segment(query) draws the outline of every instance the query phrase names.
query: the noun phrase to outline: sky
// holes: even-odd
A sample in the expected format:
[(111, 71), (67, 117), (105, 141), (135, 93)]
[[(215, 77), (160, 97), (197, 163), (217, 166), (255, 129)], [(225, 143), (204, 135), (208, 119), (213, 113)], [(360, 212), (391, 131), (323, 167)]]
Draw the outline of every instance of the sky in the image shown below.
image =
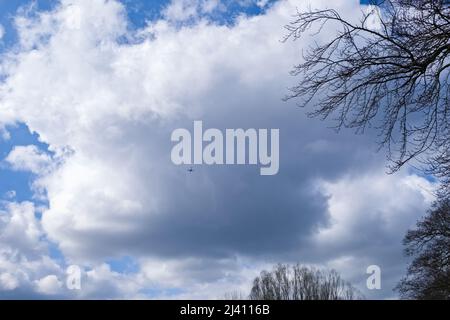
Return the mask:
[[(337, 31), (328, 25), (316, 36), (309, 35), (300, 40), (283, 42), (286, 32), (283, 27), (291, 21), (296, 10), (333, 7), (349, 19), (358, 19), (365, 8), (356, 0), (324, 1), (254, 1), (182, 0), (162, 1), (100, 0), (20, 1), (0, 0), (0, 298), (124, 299), (218, 299), (233, 291), (249, 292), (254, 276), (278, 263), (299, 263), (318, 268), (335, 269), (362, 292), (367, 299), (389, 299), (398, 297), (393, 288), (406, 271), (407, 263), (401, 243), (403, 236), (426, 211), (433, 199), (434, 182), (408, 167), (388, 176), (384, 152), (377, 152), (377, 134), (369, 130), (363, 136), (346, 129), (338, 133), (330, 129), (334, 122), (308, 118), (294, 101), (282, 101), (289, 89), (297, 80), (288, 73), (302, 58), (302, 52), (315, 42), (329, 39)], [(171, 162), (171, 133), (178, 128), (192, 129), (195, 120), (202, 120), (205, 128), (278, 128), (280, 132), (280, 167), (277, 175), (261, 176), (256, 166), (195, 166), (192, 172)], [(381, 290), (368, 290), (366, 268), (378, 264), (382, 275)], [(67, 288), (67, 267), (77, 265), (81, 271), (81, 288), (74, 290)]]

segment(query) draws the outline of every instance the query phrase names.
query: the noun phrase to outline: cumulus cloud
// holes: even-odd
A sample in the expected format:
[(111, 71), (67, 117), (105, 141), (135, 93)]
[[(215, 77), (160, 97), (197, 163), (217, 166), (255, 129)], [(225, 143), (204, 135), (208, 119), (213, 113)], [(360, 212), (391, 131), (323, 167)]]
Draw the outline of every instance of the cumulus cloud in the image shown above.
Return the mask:
[[(19, 49), (6, 57), (1, 66), (6, 80), (0, 84), (0, 127), (22, 121), (47, 144), (54, 157), (32, 146), (15, 147), (5, 159), (15, 169), (38, 173), (35, 183), (45, 190), (48, 205), (37, 222), (31, 204), (17, 205), (28, 212), (25, 216), (4, 222), (5, 241), (27, 257), (32, 253), (35, 260), (20, 265), (9, 250), (3, 254), (4, 271), (0, 277), (1, 288), (21, 289), (46, 294), (68, 294), (62, 287), (64, 275), (61, 265), (46, 255), (48, 244), (39, 240), (43, 235), (58, 247), (67, 262), (83, 266), (83, 290), (72, 295), (86, 297), (221, 297), (227, 291), (239, 288), (245, 291), (258, 271), (271, 263), (297, 261), (335, 267), (360, 282), (366, 270), (355, 269), (352, 260), (364, 256), (364, 263), (374, 260), (386, 261), (386, 267), (396, 269), (390, 275), (397, 279), (404, 264), (399, 241), (401, 235), (423, 211), (430, 200), (418, 185), (426, 184), (426, 180), (407, 173), (386, 177), (383, 171), (383, 156), (373, 152), (374, 135), (354, 136), (350, 131), (335, 135), (325, 124), (309, 119), (292, 103), (281, 103), (286, 88), (294, 82), (287, 74), (292, 65), (299, 62), (299, 47), (307, 47), (312, 39), (294, 43), (281, 43), (284, 33), (282, 26), (289, 22), (294, 11), (308, 5), (294, 1), (279, 1), (260, 16), (239, 16), (232, 25), (220, 25), (203, 15), (221, 9), (216, 1), (174, 1), (165, 10), (162, 18), (151, 22), (141, 30), (129, 30), (124, 6), (118, 1), (88, 0), (64, 0), (50, 12), (25, 11), (15, 19), (19, 35)], [(277, 176), (261, 177), (256, 166), (198, 167), (192, 175), (170, 161), (170, 133), (177, 128), (192, 128), (193, 120), (202, 120), (206, 128), (280, 128), (280, 170)], [(130, 255), (138, 266), (130, 273), (115, 271), (106, 261)], [(332, 4), (356, 19), (361, 11), (354, 3), (338, 1)], [(356, 241), (359, 232), (381, 241)], [(329, 5), (328, 1), (313, 1), (316, 8)], [(187, 26), (172, 22), (194, 18)], [(7, 211), (11, 218), (18, 209), (13, 206)], [(19, 264), (20, 276), (9, 267)], [(379, 245), (392, 247), (390, 251), (379, 250)], [(31, 262), (39, 271), (30, 269)]]
[(5, 160), (9, 164), (13, 170), (24, 171), (29, 171), (36, 174), (43, 174), (47, 172), (52, 164), (52, 160), (50, 156), (46, 153), (39, 149), (34, 145), (30, 145), (26, 146), (15, 146), (11, 152), (8, 155)]
[(0, 211), (0, 297), (5, 298), (21, 298), (32, 297), (37, 289), (33, 281), (38, 278), (60, 273), (61, 270), (59, 265), (49, 257), (46, 243), (42, 239), (44, 233), (39, 221), (35, 215), (36, 211), (34, 205), (30, 202), (17, 203), (13, 202), (4, 202)]
[(38, 280), (36, 280), (37, 292), (45, 294), (52, 295), (56, 294), (60, 292), (62, 287), (62, 283), (61, 282), (56, 275), (48, 275)]
[(1, 217), (2, 231), (0, 238), (3, 245), (17, 249), (22, 252), (32, 253), (39, 250), (39, 239), (43, 233), (40, 225), (35, 216), (34, 205), (30, 202), (20, 203), (22, 204), (12, 203), (7, 203), (7, 212), (4, 212)]
[[(424, 215), (434, 198), (435, 185), (424, 178), (414, 175), (399, 174), (398, 176), (386, 175), (382, 171), (346, 176), (334, 182), (323, 181), (318, 184), (329, 196), (328, 200), (330, 217), (327, 223), (319, 228), (311, 239), (309, 251), (315, 260), (318, 255), (320, 261), (325, 255), (328, 260), (327, 265), (331, 268), (341, 270), (344, 276), (359, 286), (366, 295), (379, 298), (396, 296), (391, 290), (397, 284), (399, 275), (405, 272), (406, 259), (402, 257), (402, 241), (405, 231), (413, 226), (415, 222)], [(366, 278), (364, 274), (369, 265), (379, 265), (383, 273), (382, 289), (378, 291), (368, 291), (365, 285)]]

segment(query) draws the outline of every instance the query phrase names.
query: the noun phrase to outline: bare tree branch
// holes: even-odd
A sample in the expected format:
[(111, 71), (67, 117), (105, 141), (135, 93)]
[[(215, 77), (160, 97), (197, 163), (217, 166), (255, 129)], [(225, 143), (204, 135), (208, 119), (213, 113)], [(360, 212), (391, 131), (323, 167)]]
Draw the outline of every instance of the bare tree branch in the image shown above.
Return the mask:
[[(388, 158), (392, 161), (390, 168), (392, 173), (414, 158), (424, 165), (424, 171), (442, 178), (443, 188), (449, 190), (450, 152), (450, 106), (449, 102), (450, 38), (450, 6), (446, 0), (384, 0), (381, 11), (366, 12), (358, 23), (347, 21), (334, 9), (298, 12), (294, 21), (286, 26), (288, 33), (285, 40), (301, 38), (305, 32), (317, 26), (319, 31), (327, 24), (338, 25), (336, 34), (329, 42), (313, 45), (304, 56), (301, 64), (295, 66), (291, 73), (300, 79), (298, 84), (292, 88), (286, 99), (296, 99), (300, 106), (315, 105), (308, 115), (324, 119), (333, 115), (338, 130), (343, 127), (354, 128), (360, 133), (370, 126), (379, 130), (381, 147), (386, 147)], [(368, 26), (367, 20), (374, 17), (379, 21), (379, 26), (375, 28)]]
[(262, 271), (259, 277), (254, 280), (249, 298), (253, 300), (345, 300), (362, 299), (363, 297), (356, 289), (347, 282), (343, 280), (337, 272), (333, 270), (328, 272), (304, 267), (298, 264), (293, 266), (279, 264), (270, 272)]

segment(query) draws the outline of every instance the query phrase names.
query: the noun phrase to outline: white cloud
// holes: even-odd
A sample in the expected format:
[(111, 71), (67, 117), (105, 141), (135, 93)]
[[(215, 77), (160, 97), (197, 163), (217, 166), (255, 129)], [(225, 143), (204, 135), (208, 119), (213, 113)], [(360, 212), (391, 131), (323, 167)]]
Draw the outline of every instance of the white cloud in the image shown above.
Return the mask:
[(37, 287), (37, 291), (40, 293), (52, 295), (60, 293), (62, 288), (62, 283), (58, 278), (56, 275), (48, 275), (36, 281), (35, 282)]
[(13, 275), (7, 272), (5, 272), (0, 274), (0, 288), (3, 290), (13, 290), (17, 288), (19, 286), (19, 282), (17, 278)]
[[(165, 159), (166, 145), (159, 146), (157, 127), (181, 117), (191, 118), (210, 112), (221, 112), (222, 103), (213, 102), (216, 86), (224, 85), (234, 78), (241, 94), (248, 90), (247, 97), (257, 94), (289, 69), (290, 63), (285, 60), (285, 48), (278, 42), (284, 32), (280, 27), (289, 16), (285, 5), (275, 8), (268, 18), (244, 19), (232, 28), (201, 23), (180, 30), (160, 20), (148, 29), (156, 36), (136, 45), (118, 45), (114, 40), (116, 35), (124, 33), (124, 13), (120, 5), (112, 1), (77, 1), (82, 14), (81, 29), (75, 30), (64, 26), (68, 1), (54, 12), (42, 14), (39, 19), (17, 18), (24, 51), (18, 56), (18, 63), (10, 66), (11, 74), (3, 88), (15, 88), (1, 100), (5, 106), (3, 120), (12, 117), (11, 121), (23, 121), (56, 151), (67, 146), (75, 151), (73, 156), (66, 158), (63, 166), (41, 181), (48, 193), (50, 208), (43, 216), (43, 224), (51, 239), (59, 243), (64, 251), (70, 255), (91, 254), (86, 251), (91, 245), (79, 241), (80, 236), (94, 233), (108, 238), (119, 233), (125, 237), (139, 233), (145, 219), (149, 223), (169, 194), (164, 194), (160, 184), (172, 174), (173, 168), (169, 162), (157, 163), (151, 156)], [(49, 160), (48, 156), (30, 146), (15, 148), (6, 160), (16, 168), (40, 172)], [(270, 89), (275, 100), (279, 102), (278, 89), (284, 88), (281, 82), (278, 88)], [(35, 33), (45, 33), (51, 36), (44, 44)], [(241, 103), (237, 100), (232, 108), (241, 108)], [(39, 50), (27, 51), (28, 47), (37, 46)], [(259, 65), (264, 65), (273, 71), (262, 69)], [(251, 111), (259, 105), (248, 105)], [(93, 15), (100, 11), (102, 16)], [(217, 92), (218, 97), (224, 93)]]
[(2, 39), (5, 33), (5, 31), (4, 27), (0, 24), (0, 41)]
[[(322, 182), (321, 186), (326, 194), (330, 196), (328, 201), (330, 217), (329, 225), (319, 228), (315, 238), (324, 245), (331, 246), (354, 241), (359, 228), (363, 229), (370, 223), (375, 230), (378, 225), (389, 233), (407, 229), (411, 227), (411, 222), (415, 221), (423, 214), (434, 199), (433, 192), (437, 189), (434, 185), (425, 179), (414, 175), (401, 175), (397, 176), (387, 175), (381, 172), (355, 176), (354, 175), (332, 182)], [(362, 236), (372, 236), (367, 233)]]
[(34, 145), (30, 145), (26, 146), (15, 146), (12, 150), (8, 155), (5, 160), (11, 166), (13, 170), (30, 171), (36, 174), (42, 174), (47, 173), (50, 168), (52, 164), (52, 160), (50, 156), (46, 153), (40, 150)]
[(34, 205), (30, 202), (25, 202), (23, 203), (6, 203), (6, 210), (0, 217), (0, 226), (2, 231), (0, 237), (0, 242), (5, 246), (24, 252), (31, 254), (41, 249), (40, 244), (40, 237), (44, 234), (41, 227), (35, 216), (35, 212)]
[[(309, 251), (323, 250), (327, 252), (323, 255), (330, 259), (323, 265), (340, 271), (344, 277), (356, 285), (368, 296), (381, 298), (396, 297), (392, 290), (400, 279), (400, 275), (406, 271), (406, 259), (402, 259), (403, 254), (402, 241), (407, 229), (412, 228), (417, 220), (421, 218), (429, 207), (434, 199), (433, 193), (436, 189), (436, 184), (430, 182), (424, 178), (411, 174), (386, 175), (382, 170), (360, 175), (352, 174), (332, 182), (323, 181), (319, 182), (319, 186), (329, 197), (328, 201), (330, 218), (327, 224), (320, 227), (312, 237)], [(372, 264), (381, 266), (382, 276), (382, 291), (367, 291), (365, 269)]]
[[(48, 256), (48, 243), (43, 239), (44, 233), (40, 224), (40, 221), (36, 218), (34, 205), (29, 202), (18, 203), (12, 202), (2, 202), (3, 209), (0, 210), (0, 298), (20, 298), (33, 297), (35, 290), (35, 281), (48, 275), (61, 273), (61, 267)], [(41, 284), (44, 284), (49, 281), (45, 281)]]

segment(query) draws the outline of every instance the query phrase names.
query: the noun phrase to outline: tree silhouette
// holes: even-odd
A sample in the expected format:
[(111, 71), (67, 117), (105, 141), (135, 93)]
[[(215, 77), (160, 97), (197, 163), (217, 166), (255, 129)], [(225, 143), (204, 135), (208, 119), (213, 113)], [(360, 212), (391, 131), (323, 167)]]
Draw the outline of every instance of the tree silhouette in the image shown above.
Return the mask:
[(262, 271), (259, 277), (255, 278), (249, 298), (253, 300), (350, 300), (362, 298), (362, 295), (353, 287), (348, 282), (344, 281), (336, 271), (332, 270), (328, 272), (305, 267), (298, 264), (294, 266), (279, 264), (271, 271)]
[[(307, 31), (317, 29), (319, 33), (327, 23), (336, 26), (338, 31), (330, 41), (313, 45), (304, 55), (304, 61), (294, 67), (292, 74), (299, 77), (299, 82), (285, 99), (296, 99), (301, 107), (314, 103), (314, 109), (308, 115), (326, 118), (333, 115), (337, 121), (336, 128), (348, 127), (362, 133), (368, 127), (375, 127), (381, 136), (380, 147), (386, 147), (392, 173), (414, 158), (424, 171), (442, 179), (443, 192), (450, 193), (450, 90), (449, 86), (450, 52), (450, 7), (447, 0), (376, 0), (382, 9), (364, 13), (359, 22), (347, 21), (335, 9), (297, 12), (294, 22), (286, 26), (288, 33), (286, 39), (298, 39)], [(376, 28), (368, 22), (375, 18), (377, 22)]]
[(405, 251), (407, 255), (414, 258), (408, 269), (406, 277), (402, 279), (397, 288), (403, 298), (422, 299), (450, 299), (450, 199), (438, 199), (429, 211), (427, 216), (417, 223), (416, 229), (409, 230), (404, 239)]

